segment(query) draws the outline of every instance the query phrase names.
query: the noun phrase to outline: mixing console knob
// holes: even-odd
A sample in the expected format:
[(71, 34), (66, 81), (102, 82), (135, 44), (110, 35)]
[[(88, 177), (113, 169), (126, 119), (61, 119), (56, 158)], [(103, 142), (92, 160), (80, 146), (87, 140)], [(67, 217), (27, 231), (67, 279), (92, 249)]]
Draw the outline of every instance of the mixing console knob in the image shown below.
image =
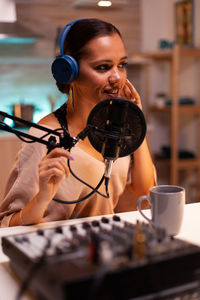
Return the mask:
[(119, 222), (121, 221), (120, 217), (118, 215), (114, 215), (113, 218), (114, 221)]
[(101, 220), (102, 223), (104, 223), (108, 224), (109, 223), (109, 219), (105, 217), (102, 217)]
[(44, 231), (42, 229), (38, 229), (37, 232), (38, 235), (44, 235)]
[(63, 232), (63, 230), (61, 226), (59, 226), (55, 228), (55, 232), (58, 233), (62, 234)]
[(73, 233), (77, 232), (77, 230), (76, 226), (72, 225), (71, 224), (70, 229)]
[(88, 222), (84, 222), (82, 225), (82, 227), (86, 230), (90, 229), (91, 227), (91, 226)]
[(92, 226), (95, 227), (99, 227), (100, 225), (99, 221), (95, 220), (93, 221), (92, 222)]
[(101, 228), (104, 230), (111, 231), (112, 229), (112, 224), (111, 224), (109, 219), (105, 217), (102, 217), (101, 220)]

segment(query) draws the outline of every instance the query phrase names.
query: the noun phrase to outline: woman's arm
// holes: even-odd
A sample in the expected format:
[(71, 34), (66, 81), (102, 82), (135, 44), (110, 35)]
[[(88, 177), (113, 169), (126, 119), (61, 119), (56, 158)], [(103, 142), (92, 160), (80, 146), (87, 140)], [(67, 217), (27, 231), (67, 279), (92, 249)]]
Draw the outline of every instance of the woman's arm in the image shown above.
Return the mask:
[(50, 202), (53, 198), (62, 180), (63, 176), (68, 176), (69, 171), (67, 165), (67, 159), (74, 159), (68, 151), (61, 148), (56, 148), (43, 158), (39, 164), (39, 191), (35, 197), (31, 201), (27, 203), (21, 211), (14, 214), (10, 221), (10, 226), (23, 225), (27, 225), (39, 223), (43, 221), (43, 217), (46, 210)]
[(149, 150), (147, 144), (146, 139), (145, 139), (140, 147), (134, 152), (134, 156), (132, 168), (131, 173), (131, 184), (127, 186), (130, 192), (131, 191), (134, 195), (138, 196), (145, 195), (149, 195), (149, 189), (156, 184), (156, 179), (155, 168), (153, 164)]
[[(131, 176), (132, 180), (130, 181), (132, 182), (128, 187), (128, 188), (134, 195), (139, 196), (145, 194), (143, 195), (148, 195), (149, 193), (149, 188), (156, 184), (156, 179), (155, 168), (153, 164), (152, 160), (148, 147), (146, 139), (144, 139), (144, 140), (140, 147), (134, 152), (134, 156)], [(133, 86), (127, 78), (127, 80), (123, 90), (123, 96), (132, 101), (139, 106), (139, 107), (142, 111), (142, 106), (140, 97), (136, 90)]]

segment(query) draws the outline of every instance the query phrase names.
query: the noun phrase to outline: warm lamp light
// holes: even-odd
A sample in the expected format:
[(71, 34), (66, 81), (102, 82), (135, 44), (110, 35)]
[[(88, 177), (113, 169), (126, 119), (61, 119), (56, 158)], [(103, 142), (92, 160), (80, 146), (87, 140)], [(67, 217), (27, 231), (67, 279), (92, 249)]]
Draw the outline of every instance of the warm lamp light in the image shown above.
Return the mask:
[(103, 7), (110, 7), (112, 4), (112, 2), (110, 1), (101, 0), (100, 2), (99, 0), (97, 5)]

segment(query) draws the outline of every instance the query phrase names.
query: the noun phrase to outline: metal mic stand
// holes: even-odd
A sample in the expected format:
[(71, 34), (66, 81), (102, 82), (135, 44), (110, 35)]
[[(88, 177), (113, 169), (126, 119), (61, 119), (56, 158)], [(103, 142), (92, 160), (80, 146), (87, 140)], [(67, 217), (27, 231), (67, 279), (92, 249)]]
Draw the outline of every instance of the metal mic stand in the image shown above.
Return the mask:
[[(47, 140), (31, 135), (22, 131), (17, 130), (9, 126), (2, 121), (0, 121), (0, 129), (2, 129), (8, 132), (14, 133), (15, 135), (19, 137), (23, 137), (35, 142), (38, 142), (46, 145), (48, 150), (48, 153), (52, 150), (57, 147), (62, 147), (65, 149), (69, 150), (78, 142), (79, 138), (80, 137), (71, 137), (68, 131), (62, 129), (62, 132), (57, 131), (31, 122), (20, 118), (15, 116), (10, 115), (4, 112), (0, 111), (0, 116), (11, 119), (15, 121), (17, 121), (29, 127), (34, 127), (42, 131), (48, 133), (44, 136), (50, 135), (49, 139)], [(56, 143), (56, 136), (59, 137), (59, 143)]]

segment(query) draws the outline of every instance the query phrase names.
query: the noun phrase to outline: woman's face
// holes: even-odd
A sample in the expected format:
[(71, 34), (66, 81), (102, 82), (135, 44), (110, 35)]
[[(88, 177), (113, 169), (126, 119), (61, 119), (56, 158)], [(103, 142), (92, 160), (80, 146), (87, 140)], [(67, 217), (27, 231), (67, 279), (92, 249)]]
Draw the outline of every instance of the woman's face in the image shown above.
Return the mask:
[(80, 101), (84, 99), (90, 102), (97, 103), (100, 101), (113, 97), (117, 97), (121, 96), (126, 80), (126, 69), (127, 57), (124, 45), (119, 35), (118, 34), (114, 34), (109, 36), (104, 36), (98, 37), (90, 41), (84, 48), (85, 54), (80, 61), (79, 66), (79, 74), (77, 79), (74, 83), (76, 94)]

